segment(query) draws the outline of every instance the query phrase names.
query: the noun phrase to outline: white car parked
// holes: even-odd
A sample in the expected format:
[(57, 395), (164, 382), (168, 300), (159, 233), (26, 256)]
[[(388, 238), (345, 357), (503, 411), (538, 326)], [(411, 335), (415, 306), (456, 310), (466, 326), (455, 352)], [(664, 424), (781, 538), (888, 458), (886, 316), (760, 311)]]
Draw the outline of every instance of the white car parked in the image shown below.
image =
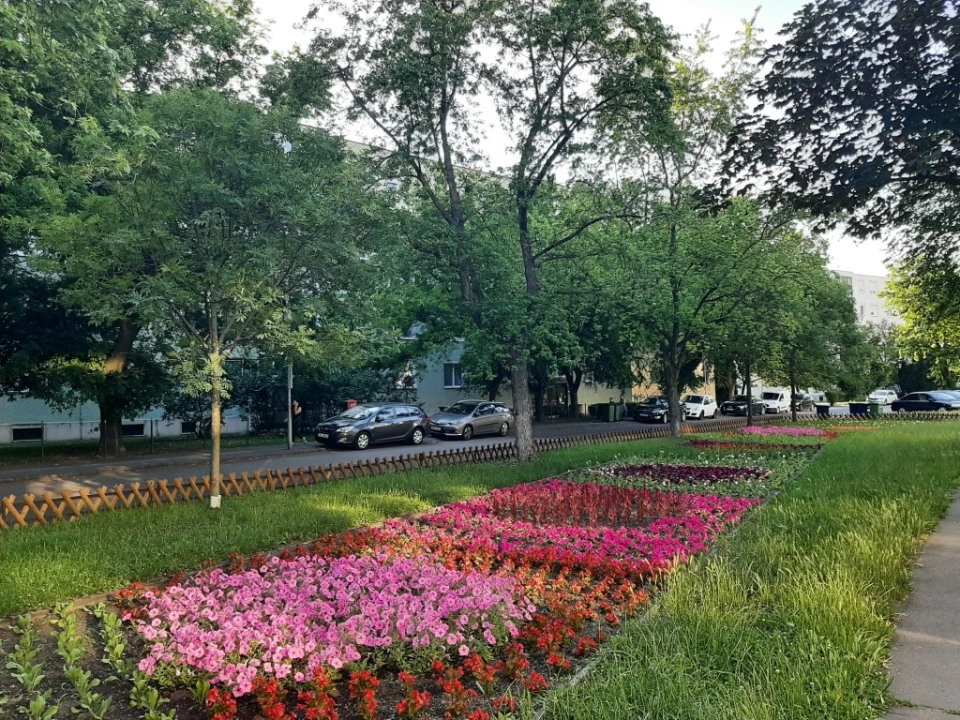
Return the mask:
[(892, 403), (898, 399), (898, 396), (895, 391), (887, 389), (877, 389), (868, 395), (868, 401), (872, 403), (878, 403), (883, 405), (887, 405)]
[(777, 414), (790, 412), (791, 401), (789, 393), (777, 391), (766, 391), (761, 394), (761, 400), (764, 404), (766, 413), (771, 414)]
[(714, 397), (706, 395), (697, 395), (691, 394), (685, 396), (682, 401), (685, 409), (686, 418), (695, 419), (714, 418), (717, 416), (719, 409)]

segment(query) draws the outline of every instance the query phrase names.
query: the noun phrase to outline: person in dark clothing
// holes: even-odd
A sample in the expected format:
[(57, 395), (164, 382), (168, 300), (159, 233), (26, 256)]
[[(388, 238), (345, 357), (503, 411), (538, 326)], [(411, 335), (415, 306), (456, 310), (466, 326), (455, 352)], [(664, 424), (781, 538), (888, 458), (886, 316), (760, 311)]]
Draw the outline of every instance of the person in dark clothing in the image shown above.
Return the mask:
[(296, 400), (292, 400), (291, 413), (293, 428), (293, 436), (296, 441), (304, 440), (302, 419), (303, 417), (303, 409)]

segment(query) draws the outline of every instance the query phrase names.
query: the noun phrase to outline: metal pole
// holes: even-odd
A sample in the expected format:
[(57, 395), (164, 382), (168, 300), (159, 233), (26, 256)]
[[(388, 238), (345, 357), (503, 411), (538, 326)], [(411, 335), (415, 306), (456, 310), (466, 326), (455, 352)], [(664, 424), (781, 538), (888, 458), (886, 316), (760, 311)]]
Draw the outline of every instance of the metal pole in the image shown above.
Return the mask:
[(153, 454), (154, 452), (154, 425), (156, 421), (152, 418), (150, 421), (150, 453)]
[(287, 443), (288, 449), (292, 449), (293, 445), (293, 424), (292, 401), (293, 377), (293, 366), (291, 361), (287, 367)]
[(45, 423), (41, 421), (41, 461), (45, 461)]

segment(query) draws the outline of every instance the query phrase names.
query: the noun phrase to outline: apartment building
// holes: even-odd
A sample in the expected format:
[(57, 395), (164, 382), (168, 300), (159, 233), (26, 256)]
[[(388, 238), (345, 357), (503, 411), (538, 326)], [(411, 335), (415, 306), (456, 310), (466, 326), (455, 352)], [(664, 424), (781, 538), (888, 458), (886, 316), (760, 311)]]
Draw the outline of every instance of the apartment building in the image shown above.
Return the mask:
[(885, 289), (889, 276), (868, 275), (844, 271), (834, 271), (835, 275), (842, 281), (849, 285), (852, 291), (857, 315), (861, 323), (876, 325), (896, 325), (902, 323), (894, 310), (887, 305), (885, 299), (881, 296)]

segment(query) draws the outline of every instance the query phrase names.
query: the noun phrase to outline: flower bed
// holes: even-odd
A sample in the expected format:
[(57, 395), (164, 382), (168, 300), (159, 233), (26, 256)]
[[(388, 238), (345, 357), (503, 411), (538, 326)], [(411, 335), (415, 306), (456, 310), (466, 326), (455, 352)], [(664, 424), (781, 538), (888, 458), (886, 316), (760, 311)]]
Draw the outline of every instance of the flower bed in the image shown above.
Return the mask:
[(762, 483), (770, 479), (771, 475), (770, 471), (762, 468), (653, 464), (631, 465), (612, 466), (596, 470), (594, 475), (599, 478), (610, 478), (666, 487), (686, 486), (700, 488), (721, 485), (733, 485)]
[(302, 682), (322, 668), (338, 670), (354, 662), (375, 660), (396, 645), (404, 645), (433, 659), (454, 652), (465, 656), (478, 649), (500, 645), (519, 634), (516, 623), (530, 620), (534, 607), (509, 578), (449, 570), (423, 557), (415, 559), (368, 556), (330, 559), (317, 555), (284, 561), (275, 556), (260, 568), (232, 574), (217, 569), (160, 593), (147, 593), (137, 631), (150, 644), (150, 655), (140, 663), (140, 670), (150, 675), (165, 664), (209, 674), (212, 682), (229, 687), (237, 697), (251, 692), (257, 675)]
[(817, 451), (823, 448), (823, 443), (812, 444), (807, 442), (797, 443), (776, 443), (742, 442), (727, 440), (696, 439), (688, 441), (690, 446), (702, 450), (725, 451), (739, 453), (768, 452), (775, 451), (779, 452), (796, 451)]
[(805, 437), (809, 436), (818, 437), (830, 437), (830, 434), (820, 428), (812, 427), (794, 427), (772, 426), (761, 427), (757, 426), (750, 426), (739, 429), (739, 433), (743, 435), (758, 436), (772, 436)]
[[(266, 560), (236, 558), (229, 569), (206, 570), (190, 581), (143, 595), (128, 613), (148, 649), (139, 669), (178, 684), (212, 683), (206, 703), (218, 720), (230, 720), (254, 700), (266, 720), (294, 720), (293, 706), (309, 720), (380, 716), (391, 706), (399, 717), (464, 717), (481, 720), (515, 705), (512, 693), (543, 691), (549, 676), (570, 671), (573, 661), (594, 651), (609, 630), (643, 607), (661, 576), (700, 552), (760, 501), (552, 479), (494, 491), (487, 496), (445, 506), (416, 520), (398, 520), (333, 536)], [(750, 468), (701, 468), (662, 472), (671, 481), (696, 478), (705, 486), (727, 479), (762, 478), (765, 472)]]

